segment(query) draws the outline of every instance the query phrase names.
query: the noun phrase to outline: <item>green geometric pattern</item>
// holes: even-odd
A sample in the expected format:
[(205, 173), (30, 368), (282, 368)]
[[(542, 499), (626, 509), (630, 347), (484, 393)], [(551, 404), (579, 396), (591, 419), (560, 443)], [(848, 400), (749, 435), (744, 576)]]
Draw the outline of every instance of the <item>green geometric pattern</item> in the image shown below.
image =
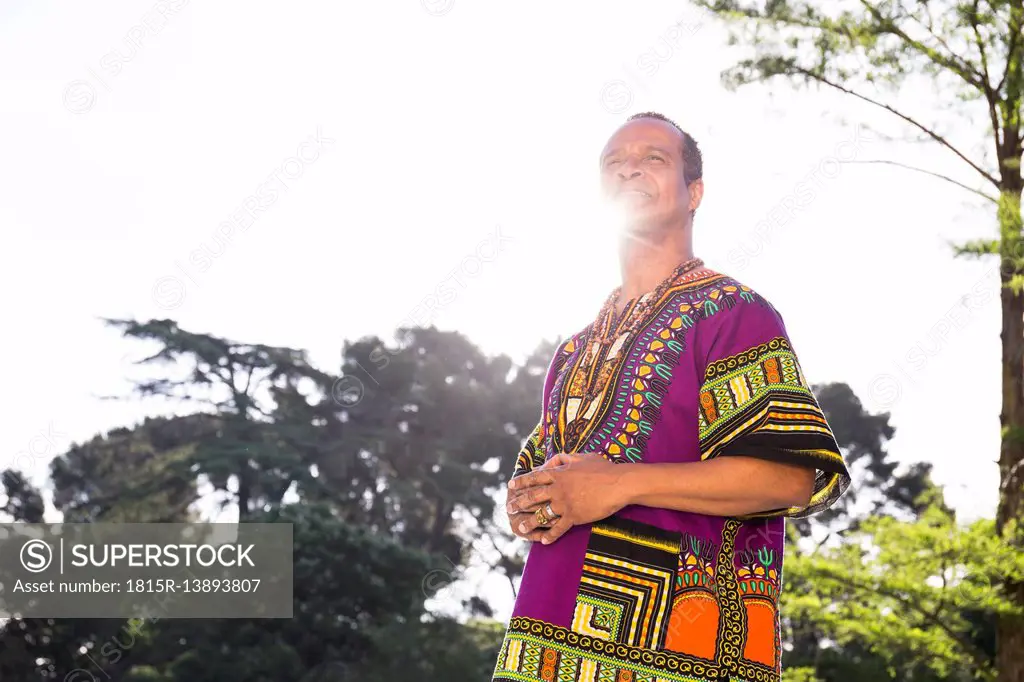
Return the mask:
[(622, 604), (602, 600), (586, 594), (579, 594), (577, 598), (577, 609), (581, 603), (592, 606), (594, 610), (592, 617), (588, 625), (593, 629), (608, 633), (607, 639), (618, 642), (619, 632), (623, 615), (623, 608)]

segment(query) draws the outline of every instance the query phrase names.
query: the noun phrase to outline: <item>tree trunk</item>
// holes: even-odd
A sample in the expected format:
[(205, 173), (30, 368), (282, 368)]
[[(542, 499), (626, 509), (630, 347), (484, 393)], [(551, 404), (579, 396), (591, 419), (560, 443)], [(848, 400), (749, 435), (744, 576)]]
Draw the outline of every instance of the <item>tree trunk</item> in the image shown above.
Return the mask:
[(435, 501), (435, 511), (433, 521), (431, 525), (430, 535), (427, 544), (427, 551), (432, 553), (441, 550), (446, 533), (451, 520), (451, 516), (454, 511), (453, 507), (442, 497), (438, 497)]
[(250, 502), (252, 490), (251, 472), (248, 460), (243, 463), (243, 468), (238, 474), (238, 495), (237, 493), (239, 521), (244, 522), (248, 520), (250, 516)]
[[(1007, 285), (1018, 268), (1022, 253), (1020, 200), (1022, 184), (1019, 167), (1015, 171), (1004, 168), (1002, 202), (1000, 209), (1000, 225), (1002, 240), (1000, 276), (1001, 281), (1003, 390), (1001, 419), (1002, 439), (999, 461), (1000, 479), (1000, 495), (996, 518), (997, 532), (1010, 543), (1024, 549), (1024, 539), (1018, 526), (1024, 519), (1024, 294), (1015, 292)], [(998, 682), (1024, 682), (1024, 618), (1004, 616), (997, 623), (996, 665), (998, 672)], [(1024, 607), (1024, 582), (1008, 581), (1005, 585), (1009, 597), (1015, 604)]]
[[(999, 465), (1001, 492), (997, 514), (998, 533), (1005, 534), (1008, 521), (1021, 518), (1022, 514), (1021, 463), (1024, 459), (1024, 440), (1021, 436), (1024, 431), (1024, 297), (1004, 287), (1001, 294), (1002, 308), (1003, 403), (1001, 421), (1003, 432)], [(998, 682), (1024, 682), (1024, 623), (1020, 618), (1002, 617), (998, 625), (997, 650)], [(1017, 604), (1024, 605), (1024, 583), (1013, 582), (1006, 585), (1010, 597)], [(1019, 532), (1007, 537), (1007, 541), (1019, 543)]]

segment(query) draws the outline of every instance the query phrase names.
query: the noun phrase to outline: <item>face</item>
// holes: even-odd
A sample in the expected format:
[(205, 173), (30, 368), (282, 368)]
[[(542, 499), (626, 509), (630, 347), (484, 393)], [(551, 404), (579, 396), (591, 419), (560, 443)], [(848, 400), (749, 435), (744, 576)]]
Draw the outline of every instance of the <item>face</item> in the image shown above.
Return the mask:
[(702, 180), (696, 180), (687, 188), (684, 177), (684, 164), (682, 156), (683, 137), (671, 124), (655, 119), (637, 119), (622, 126), (611, 138), (602, 152), (601, 159), (602, 192), (605, 198), (621, 207), (629, 230), (646, 232), (677, 228), (689, 223), (692, 211), (699, 206), (703, 190)]

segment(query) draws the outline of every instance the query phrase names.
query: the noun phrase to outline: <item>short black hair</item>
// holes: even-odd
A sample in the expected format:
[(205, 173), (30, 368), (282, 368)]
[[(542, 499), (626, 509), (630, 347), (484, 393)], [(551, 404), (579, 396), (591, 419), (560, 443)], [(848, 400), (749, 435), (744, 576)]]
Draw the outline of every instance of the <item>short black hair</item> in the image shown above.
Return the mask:
[(628, 118), (627, 122), (642, 118), (650, 118), (666, 122), (673, 126), (681, 135), (683, 140), (682, 147), (682, 156), (684, 164), (684, 182), (688, 188), (692, 182), (703, 177), (702, 154), (697, 143), (694, 138), (680, 127), (677, 123), (666, 116), (657, 112), (650, 111), (634, 114)]

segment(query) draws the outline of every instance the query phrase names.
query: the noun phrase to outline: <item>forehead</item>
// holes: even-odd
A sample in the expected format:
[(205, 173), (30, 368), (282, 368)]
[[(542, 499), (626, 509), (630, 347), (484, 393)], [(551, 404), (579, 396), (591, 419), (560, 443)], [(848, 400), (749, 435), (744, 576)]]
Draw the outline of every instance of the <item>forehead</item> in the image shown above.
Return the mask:
[(669, 123), (656, 119), (643, 118), (628, 122), (619, 128), (610, 138), (602, 151), (602, 155), (617, 149), (649, 145), (662, 148), (678, 154), (682, 146), (682, 137), (677, 129)]

